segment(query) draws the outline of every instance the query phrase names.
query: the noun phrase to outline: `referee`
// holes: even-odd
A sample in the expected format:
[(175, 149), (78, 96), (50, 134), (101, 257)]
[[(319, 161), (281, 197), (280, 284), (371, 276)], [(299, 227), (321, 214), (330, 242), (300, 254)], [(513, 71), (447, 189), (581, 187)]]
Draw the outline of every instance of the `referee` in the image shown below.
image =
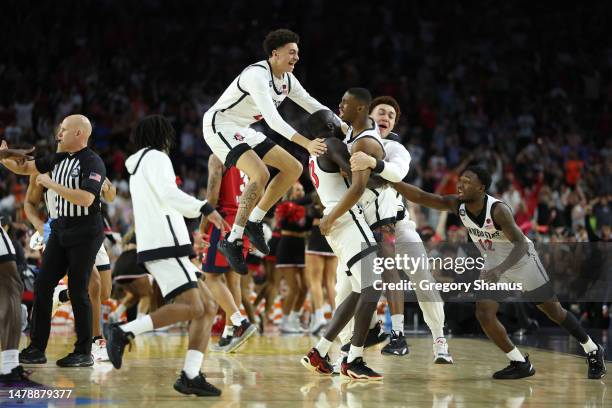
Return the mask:
[(92, 324), (91, 305), (88, 293), (88, 284), (96, 255), (104, 239), (103, 223), (100, 211), (100, 192), (107, 173), (102, 159), (87, 146), (92, 128), (88, 119), (81, 115), (70, 115), (62, 121), (56, 139), (62, 148), (62, 152), (20, 164), (13, 161), (5, 161), (5, 166), (18, 174), (38, 174), (36, 181), (43, 186), (57, 193), (56, 205), (58, 217), (52, 224), (50, 236), (43, 254), (42, 265), (35, 284), (35, 294), (30, 345), (19, 354), (20, 362), (28, 364), (46, 364), (45, 351), (50, 333), (53, 291), (62, 277), (68, 272), (68, 287), (74, 314), (77, 339), (73, 353), (57, 361), (57, 365), (63, 367), (81, 367), (94, 365), (91, 354), (92, 340)]

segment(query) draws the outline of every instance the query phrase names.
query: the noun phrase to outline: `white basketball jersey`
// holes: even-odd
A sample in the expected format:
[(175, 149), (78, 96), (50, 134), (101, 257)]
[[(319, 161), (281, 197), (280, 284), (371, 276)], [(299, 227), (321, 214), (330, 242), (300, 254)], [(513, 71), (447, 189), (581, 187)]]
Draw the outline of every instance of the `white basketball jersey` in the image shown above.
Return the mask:
[[(324, 213), (328, 214), (331, 210), (342, 198), (348, 189), (349, 185), (348, 181), (343, 178), (339, 172), (328, 172), (320, 168), (317, 158), (312, 155), (309, 159), (309, 171), (312, 182), (318, 194), (322, 204), (325, 208)], [(357, 210), (356, 205), (353, 209)]]
[(58, 212), (57, 208), (58, 202), (58, 194), (54, 191), (50, 189), (45, 189), (44, 198), (49, 218), (56, 219), (58, 218)]
[(345, 140), (344, 140), (350, 153), (352, 153), (352, 148), (355, 142), (360, 139), (366, 137), (372, 137), (380, 144), (384, 154), (384, 147), (378, 126), (373, 119), (369, 118), (370, 126), (358, 134), (354, 136), (353, 127), (351, 126), (349, 127), (346, 134)]
[[(474, 243), (478, 248), (485, 259), (485, 268), (489, 269), (498, 265), (504, 261), (513, 249), (513, 244), (505, 235), (502, 231), (495, 226), (492, 215), (492, 208), (494, 204), (499, 202), (506, 205), (501, 201), (487, 194), (486, 199), (485, 215), (482, 225), (477, 224), (468, 214), (465, 204), (461, 203), (459, 207), (459, 216), (463, 224), (467, 229), (469, 235)], [(521, 266), (528, 258), (524, 256), (516, 265), (511, 268), (514, 269)], [(530, 240), (525, 235), (525, 240), (530, 243), (530, 250), (534, 250)]]

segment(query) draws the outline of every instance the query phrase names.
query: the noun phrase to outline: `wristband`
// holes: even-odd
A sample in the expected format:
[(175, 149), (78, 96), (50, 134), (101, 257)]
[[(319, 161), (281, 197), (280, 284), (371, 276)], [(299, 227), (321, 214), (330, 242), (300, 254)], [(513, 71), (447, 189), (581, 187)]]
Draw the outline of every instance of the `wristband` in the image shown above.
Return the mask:
[(385, 164), (383, 160), (376, 160), (376, 165), (372, 171), (375, 173), (381, 173), (384, 169)]
[(215, 211), (214, 207), (209, 204), (210, 203), (205, 202), (205, 204), (200, 208), (200, 212), (205, 216), (207, 216), (213, 212), (214, 211)]

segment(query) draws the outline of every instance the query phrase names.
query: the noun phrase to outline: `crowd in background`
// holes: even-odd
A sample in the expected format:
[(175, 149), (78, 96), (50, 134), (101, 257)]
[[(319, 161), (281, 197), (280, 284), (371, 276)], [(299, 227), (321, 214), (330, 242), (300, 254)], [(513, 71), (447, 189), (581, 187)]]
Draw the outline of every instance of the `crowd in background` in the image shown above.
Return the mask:
[[(107, 210), (115, 230), (123, 233), (131, 225), (132, 217), (124, 160), (132, 150), (128, 137), (135, 122), (149, 113), (163, 113), (175, 126), (177, 138), (172, 158), (186, 192), (203, 197), (206, 185), (208, 148), (202, 139), (201, 116), (245, 65), (264, 58), (260, 43), (270, 28), (287, 27), (301, 34), (300, 57), (295, 73), (307, 90), (334, 111), (344, 91), (353, 86), (365, 86), (375, 95), (393, 95), (400, 103), (402, 114), (396, 130), (412, 157), (409, 181), (431, 192), (454, 193), (459, 171), (468, 163), (478, 162), (489, 167), (494, 177), (490, 192), (508, 202), (522, 231), (538, 241), (610, 241), (612, 218), (612, 47), (606, 43), (611, 10), (605, 3), (556, 5), (554, 12), (540, 5), (483, 1), (468, 5), (439, 1), (417, 4), (387, 0), (375, 3), (276, 0), (258, 4), (256, 9), (246, 0), (232, 2), (147, 0), (138, 3), (88, 0), (38, 4), (34, 7), (17, 7), (10, 1), (1, 14), (3, 55), (0, 61), (0, 137), (12, 146), (36, 144), (39, 155), (54, 146), (54, 127), (67, 113), (85, 113), (94, 123), (92, 143), (106, 162), (109, 178), (118, 186), (118, 198)], [(22, 210), (27, 180), (0, 169), (0, 210), (4, 224), (13, 222), (14, 237), (27, 237)], [(423, 236), (444, 241), (465, 234), (454, 217), (440, 219), (438, 212), (415, 208), (413, 213)], [(280, 110), (290, 123), (302, 129), (304, 113), (289, 101)], [(305, 161), (307, 153), (266, 129), (267, 134)], [(302, 181), (308, 191), (312, 188), (305, 174)]]

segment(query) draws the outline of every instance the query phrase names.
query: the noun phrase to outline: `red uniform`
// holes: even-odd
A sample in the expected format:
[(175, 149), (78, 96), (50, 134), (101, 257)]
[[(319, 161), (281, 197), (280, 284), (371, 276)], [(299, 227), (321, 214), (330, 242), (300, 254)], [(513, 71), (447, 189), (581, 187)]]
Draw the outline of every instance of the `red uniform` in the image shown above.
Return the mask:
[[(225, 170), (222, 177), (217, 206), (217, 211), (222, 215), (229, 225), (233, 225), (238, 210), (239, 200), (248, 179), (236, 166)], [(230, 271), (230, 268), (224, 256), (219, 252), (217, 247), (222, 237), (220, 230), (216, 228), (212, 223), (207, 231), (210, 245), (204, 255), (202, 267), (204, 272), (223, 273)], [(248, 242), (245, 236), (244, 241), (245, 257), (248, 250)]]

